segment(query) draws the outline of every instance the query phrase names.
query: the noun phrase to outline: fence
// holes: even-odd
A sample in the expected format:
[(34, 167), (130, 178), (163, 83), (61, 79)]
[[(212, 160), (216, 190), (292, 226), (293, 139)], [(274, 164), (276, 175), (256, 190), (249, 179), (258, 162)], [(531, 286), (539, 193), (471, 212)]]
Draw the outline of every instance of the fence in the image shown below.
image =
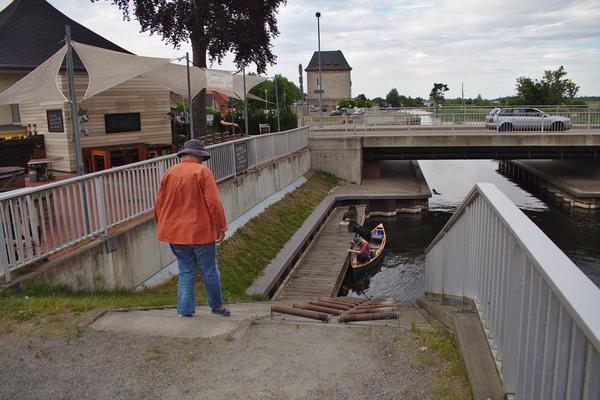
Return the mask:
[(527, 131), (562, 131), (572, 129), (596, 130), (600, 129), (600, 109), (586, 107), (582, 108), (553, 106), (542, 110), (530, 107), (510, 107), (502, 110), (498, 108), (485, 111), (478, 109), (466, 108), (462, 109), (450, 108), (427, 111), (420, 109), (390, 109), (366, 110), (363, 115), (325, 116), (321, 119), (317, 116), (310, 116), (302, 118), (302, 123), (310, 126), (315, 135), (348, 134), (362, 135), (371, 132), (395, 132), (402, 131), (413, 132), (437, 130), (441, 131), (468, 130)]
[[(93, 237), (106, 234), (108, 229), (152, 211), (161, 177), (166, 170), (178, 162), (177, 155), (170, 155), (89, 174), (33, 188), (22, 189), (0, 194), (0, 276), (4, 276), (5, 281), (10, 281), (12, 271), (35, 261), (42, 260), (73, 245)], [(251, 137), (206, 147), (211, 156), (207, 163), (218, 182), (228, 179), (245, 170), (298, 151), (308, 146), (308, 128), (300, 128), (289, 131)]]
[(474, 301), (487, 334), (489, 344), (500, 371), (505, 392), (515, 394), (516, 399), (600, 399), (600, 314), (597, 309), (600, 302), (600, 290), (505, 196), (493, 184), (477, 184), (450, 220), (426, 250), (426, 292), (463, 297)]

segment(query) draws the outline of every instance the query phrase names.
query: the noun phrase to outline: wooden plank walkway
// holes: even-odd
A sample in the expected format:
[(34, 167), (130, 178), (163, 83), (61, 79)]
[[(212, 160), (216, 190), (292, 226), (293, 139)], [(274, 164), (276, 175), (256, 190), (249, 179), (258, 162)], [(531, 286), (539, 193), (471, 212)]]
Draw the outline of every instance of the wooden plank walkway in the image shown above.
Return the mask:
[[(274, 299), (285, 301), (308, 300), (319, 297), (326, 297), (335, 296), (341, 282), (348, 255), (348, 250), (354, 234), (340, 234), (338, 226), (347, 207), (338, 207), (330, 215), (319, 232), (274, 297)], [(364, 220), (365, 206), (357, 206), (359, 221)]]

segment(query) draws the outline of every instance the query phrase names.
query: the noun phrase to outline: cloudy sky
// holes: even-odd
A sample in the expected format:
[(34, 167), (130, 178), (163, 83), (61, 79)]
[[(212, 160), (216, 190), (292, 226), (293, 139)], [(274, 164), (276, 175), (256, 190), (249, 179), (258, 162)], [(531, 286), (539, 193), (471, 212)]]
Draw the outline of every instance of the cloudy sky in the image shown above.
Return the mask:
[[(268, 70), (269, 75), (280, 73), (297, 83), (299, 62), (306, 66), (317, 46), (316, 10), (321, 12), (321, 50), (342, 50), (352, 68), (353, 96), (364, 93), (369, 97), (383, 96), (394, 86), (401, 94), (426, 97), (435, 82), (444, 82), (451, 88), (447, 97), (460, 97), (462, 81), (466, 97), (483, 96), (489, 98), (514, 94), (515, 79), (519, 76), (541, 77), (544, 69), (553, 69), (563, 64), (572, 79), (581, 86), (579, 95), (600, 95), (600, 0), (558, 0), (421, 0), (380, 0), (373, 2), (362, 0), (328, 1), (318, 0), (288, 0), (288, 4), (280, 8), (278, 19), (281, 34), (274, 42), (274, 52), (278, 57), (278, 64)], [(116, 7), (106, 2), (94, 3), (84, 0), (48, 0), (60, 11), (110, 40), (139, 55), (177, 57), (191, 49), (187, 45), (177, 50), (163, 43), (159, 37), (140, 33), (137, 21), (126, 22)], [(221, 67), (235, 70), (230, 58)], [(0, 0), (0, 9), (7, 5), (11, 0)]]

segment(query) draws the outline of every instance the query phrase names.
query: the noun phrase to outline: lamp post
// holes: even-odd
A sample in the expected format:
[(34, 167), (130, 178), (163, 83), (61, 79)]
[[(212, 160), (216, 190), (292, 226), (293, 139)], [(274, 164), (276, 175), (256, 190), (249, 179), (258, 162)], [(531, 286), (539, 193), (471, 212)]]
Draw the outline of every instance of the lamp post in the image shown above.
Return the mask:
[(319, 87), (318, 91), (319, 97), (319, 107), (320, 125), (321, 129), (323, 127), (322, 118), (322, 95), (323, 91), (322, 89), (321, 66), (321, 61), (320, 38), (320, 21), (321, 13), (317, 12), (316, 14), (318, 30), (318, 81)]

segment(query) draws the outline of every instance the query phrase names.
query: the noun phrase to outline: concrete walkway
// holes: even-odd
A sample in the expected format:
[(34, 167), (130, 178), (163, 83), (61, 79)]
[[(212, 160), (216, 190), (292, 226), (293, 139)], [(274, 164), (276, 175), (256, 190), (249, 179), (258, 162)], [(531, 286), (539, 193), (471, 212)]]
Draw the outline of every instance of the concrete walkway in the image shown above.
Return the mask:
[(361, 184), (347, 184), (340, 186), (335, 189), (335, 194), (339, 196), (347, 196), (348, 198), (359, 199), (363, 197), (370, 199), (388, 198), (426, 199), (432, 196), (425, 179), (424, 179), (417, 162), (407, 161), (383, 161), (381, 165), (381, 178), (375, 179), (363, 179)]
[[(242, 337), (248, 328), (259, 321), (271, 323), (306, 323), (324, 324), (318, 321), (295, 316), (274, 313), (272, 317), (270, 312), (272, 304), (280, 304), (293, 305), (289, 302), (257, 302), (253, 303), (236, 303), (227, 305), (233, 314), (229, 317), (224, 317), (212, 314), (207, 306), (198, 306), (194, 317), (189, 318), (177, 316), (176, 312), (173, 308), (153, 309), (121, 310), (107, 312), (90, 325), (92, 329), (103, 332), (126, 333), (191, 339), (200, 338), (226, 337), (232, 339)], [(399, 306), (399, 320), (368, 321), (343, 324), (347, 326), (364, 326), (391, 327), (410, 330), (413, 326), (422, 330), (430, 330), (431, 326), (421, 310), (411, 305)], [(331, 323), (327, 325), (338, 325)]]

